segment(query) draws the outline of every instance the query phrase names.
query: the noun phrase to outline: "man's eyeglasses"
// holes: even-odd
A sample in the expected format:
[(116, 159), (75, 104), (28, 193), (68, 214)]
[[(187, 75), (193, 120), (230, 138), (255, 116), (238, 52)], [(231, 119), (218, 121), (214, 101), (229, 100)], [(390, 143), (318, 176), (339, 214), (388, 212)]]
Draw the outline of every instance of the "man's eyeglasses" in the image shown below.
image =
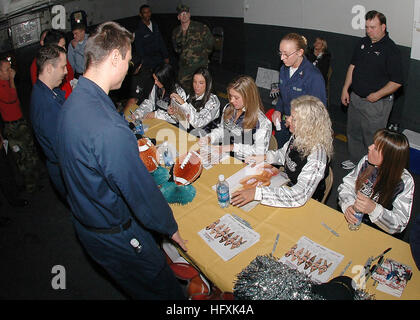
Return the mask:
[(289, 54), (283, 53), (280, 51), (277, 52), (277, 53), (280, 58), (283, 56), (286, 56), (284, 57), (288, 58), (294, 54), (299, 51), (299, 49)]

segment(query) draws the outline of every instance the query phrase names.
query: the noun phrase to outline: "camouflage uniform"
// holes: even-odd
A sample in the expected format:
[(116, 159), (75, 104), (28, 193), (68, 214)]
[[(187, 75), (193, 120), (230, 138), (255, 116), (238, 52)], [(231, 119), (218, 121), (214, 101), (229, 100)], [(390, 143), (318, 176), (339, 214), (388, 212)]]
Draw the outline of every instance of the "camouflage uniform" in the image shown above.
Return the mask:
[(25, 182), (26, 190), (31, 193), (36, 191), (39, 186), (41, 163), (39, 158), (31, 131), (25, 119), (22, 118), (17, 121), (9, 123), (5, 123), (4, 135), (7, 137), (9, 144), (8, 148), (9, 152), (12, 152), (18, 168), (23, 177)]
[(183, 34), (181, 26), (179, 26), (172, 32), (172, 39), (175, 51), (175, 52), (179, 54), (179, 66), (178, 79), (183, 89), (184, 89), (188, 92), (191, 90), (192, 76), (197, 69), (202, 66), (207, 67), (209, 61), (208, 57), (212, 51), (214, 43), (214, 38), (207, 26), (199, 22), (193, 21), (191, 20), (188, 28), (185, 34)]

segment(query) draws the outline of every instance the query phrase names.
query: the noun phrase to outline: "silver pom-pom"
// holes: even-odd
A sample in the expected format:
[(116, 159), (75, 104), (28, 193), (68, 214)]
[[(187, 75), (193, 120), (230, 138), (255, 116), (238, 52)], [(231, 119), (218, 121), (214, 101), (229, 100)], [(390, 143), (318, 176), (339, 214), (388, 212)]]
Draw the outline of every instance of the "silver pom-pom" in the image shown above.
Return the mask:
[[(306, 275), (280, 262), (272, 256), (258, 256), (244, 269), (238, 274), (234, 286), (234, 295), (236, 299), (243, 300), (325, 300), (324, 296), (314, 293), (313, 288), (316, 284)], [(354, 294), (354, 300), (360, 300), (373, 299), (373, 296), (362, 290), (356, 290)]]
[(235, 298), (243, 300), (324, 300), (321, 296), (314, 294), (311, 290), (313, 284), (308, 276), (297, 271), (269, 256), (257, 256), (237, 277), (234, 287), (234, 292)]

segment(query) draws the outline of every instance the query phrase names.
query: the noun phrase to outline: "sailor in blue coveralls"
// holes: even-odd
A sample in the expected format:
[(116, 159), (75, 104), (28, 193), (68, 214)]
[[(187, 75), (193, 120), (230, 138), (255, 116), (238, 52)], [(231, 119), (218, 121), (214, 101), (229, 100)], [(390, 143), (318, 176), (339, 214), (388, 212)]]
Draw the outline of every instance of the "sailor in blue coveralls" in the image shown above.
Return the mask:
[(57, 152), (68, 194), (68, 201), (72, 210), (74, 224), (78, 237), (90, 256), (103, 267), (126, 292), (134, 299), (185, 299), (183, 291), (167, 263), (163, 254), (151, 233), (153, 231), (170, 237), (186, 250), (171, 209), (139, 157), (137, 142), (126, 122), (118, 113), (108, 94), (110, 90), (119, 89), (127, 72), (131, 54), (132, 34), (115, 22), (105, 22), (89, 37), (85, 52), (87, 59), (86, 71), (79, 79), (77, 86), (64, 104), (59, 118), (58, 131)]
[(65, 100), (65, 93), (59, 87), (67, 72), (67, 67), (66, 50), (56, 45), (46, 45), (40, 49), (37, 55), (37, 61), (39, 73), (38, 78), (33, 87), (31, 96), (30, 115), (32, 126), (36, 137), (46, 157), (46, 166), (51, 180), (54, 186), (62, 198), (66, 199), (66, 191), (60, 170), (56, 153), (54, 149), (56, 141), (57, 123), (58, 117), (62, 106)]
[(304, 55), (306, 48), (306, 39), (298, 34), (292, 33), (287, 35), (281, 40), (279, 50), (279, 55), (284, 64), (280, 69), (279, 80), (279, 87), (280, 95), (271, 119), (275, 125), (277, 117), (281, 125), (281, 131), (275, 130), (275, 136), (278, 143), (278, 148), (281, 148), (289, 139), (291, 134), (286, 125), (285, 116), (290, 116), (291, 105), (290, 104), (292, 100), (303, 95), (310, 95), (319, 98), (326, 107), (326, 93), (325, 82), (321, 73)]

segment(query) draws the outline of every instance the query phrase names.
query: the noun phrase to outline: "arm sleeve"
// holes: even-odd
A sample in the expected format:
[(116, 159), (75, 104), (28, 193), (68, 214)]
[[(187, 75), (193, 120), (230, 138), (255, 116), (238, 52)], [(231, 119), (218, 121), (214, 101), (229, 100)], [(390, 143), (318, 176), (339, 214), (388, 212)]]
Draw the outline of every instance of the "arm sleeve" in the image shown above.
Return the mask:
[(71, 44), (72, 43), (69, 43), (67, 53), (67, 58), (71, 66), (72, 66), (73, 70), (75, 70), (75, 66), (76, 62), (75, 61), (74, 50)]
[[(325, 81), (321, 73), (322, 72), (314, 72), (310, 80), (309, 90), (308, 90), (307, 94), (310, 95), (314, 96), (318, 98), (323, 102), (324, 106), (327, 106), (327, 101), (326, 92)], [(313, 69), (317, 71), (319, 70)]]
[(388, 233), (393, 234), (402, 232), (407, 227), (410, 217), (412, 208), (414, 192), (414, 181), (412, 177), (409, 173), (405, 172), (404, 171), (402, 179), (404, 184), (404, 190), (399, 194), (397, 196), (393, 202), (392, 210), (388, 210), (378, 203), (374, 210), (369, 215), (370, 220)]
[(34, 85), (37, 79), (37, 74), (36, 57), (32, 62), (30, 68), (30, 73), (32, 85)]
[(323, 179), (327, 161), (325, 150), (320, 147), (316, 147), (308, 157), (307, 162), (298, 177), (296, 184), (291, 187), (286, 186), (276, 187), (269, 187), (255, 188), (260, 190), (256, 191), (256, 195), (261, 194), (261, 203), (265, 205), (277, 207), (296, 207), (303, 206), (312, 196), (321, 180)]
[(220, 110), (220, 102), (216, 95), (211, 94), (209, 99), (203, 108), (198, 112), (192, 105), (188, 103), (184, 103), (181, 107), (186, 114), (190, 116), (189, 123), (195, 128), (201, 128), (203, 127), (219, 116)]
[(67, 63), (66, 67), (67, 69), (67, 73), (66, 77), (67, 81), (72, 81), (70, 80), (74, 79), (74, 71), (68, 59), (67, 58)]
[(155, 110), (155, 94), (156, 86), (153, 86), (152, 90), (148, 98), (143, 101), (137, 109), (133, 112), (137, 119), (143, 119), (143, 118), (147, 113), (152, 112)]
[(168, 122), (173, 124), (177, 123), (177, 121), (169, 115), (166, 111), (159, 109), (155, 111), (156, 117), (158, 119), (164, 120)]
[(284, 106), (283, 106), (284, 104), (282, 96), (281, 85), (280, 81), (282, 69), (283, 67), (280, 69), (279, 76), (279, 93), (277, 102), (275, 106), (275, 110), (280, 112), (283, 113)]
[(172, 34), (172, 42), (174, 49), (175, 52), (179, 54), (182, 52), (182, 48), (181, 41), (182, 37), (180, 36), (179, 35), (181, 28), (175, 28)]
[(207, 54), (210, 55), (213, 50), (215, 40), (208, 26), (204, 25), (204, 39), (206, 39), (206, 46)]
[(390, 52), (387, 61), (387, 71), (389, 78), (389, 80), (402, 85), (403, 84), (402, 63), (401, 55), (399, 50), (397, 46), (390, 48)]
[(347, 175), (343, 178), (343, 182), (339, 185), (338, 190), (338, 203), (340, 206), (343, 213), (347, 210), (347, 208), (355, 203), (356, 198), (356, 194), (355, 187), (356, 181), (363, 164), (366, 160), (368, 156), (364, 156), (359, 162), (357, 166)]
[(147, 170), (143, 163), (139, 158), (138, 151), (138, 147), (134, 136), (128, 129), (119, 124), (105, 131), (102, 140), (101, 149), (98, 153), (97, 158), (106, 175), (108, 180), (116, 186), (135, 216), (145, 227), (163, 234), (171, 236), (177, 231), (178, 227), (173, 215), (172, 211), (167, 202), (158, 188), (153, 178)]
[(290, 143), (290, 137), (289, 141), (286, 142), (281, 149), (273, 150), (269, 150), (266, 154), (266, 162), (270, 164), (284, 165), (285, 159), (285, 155), (287, 150)]

